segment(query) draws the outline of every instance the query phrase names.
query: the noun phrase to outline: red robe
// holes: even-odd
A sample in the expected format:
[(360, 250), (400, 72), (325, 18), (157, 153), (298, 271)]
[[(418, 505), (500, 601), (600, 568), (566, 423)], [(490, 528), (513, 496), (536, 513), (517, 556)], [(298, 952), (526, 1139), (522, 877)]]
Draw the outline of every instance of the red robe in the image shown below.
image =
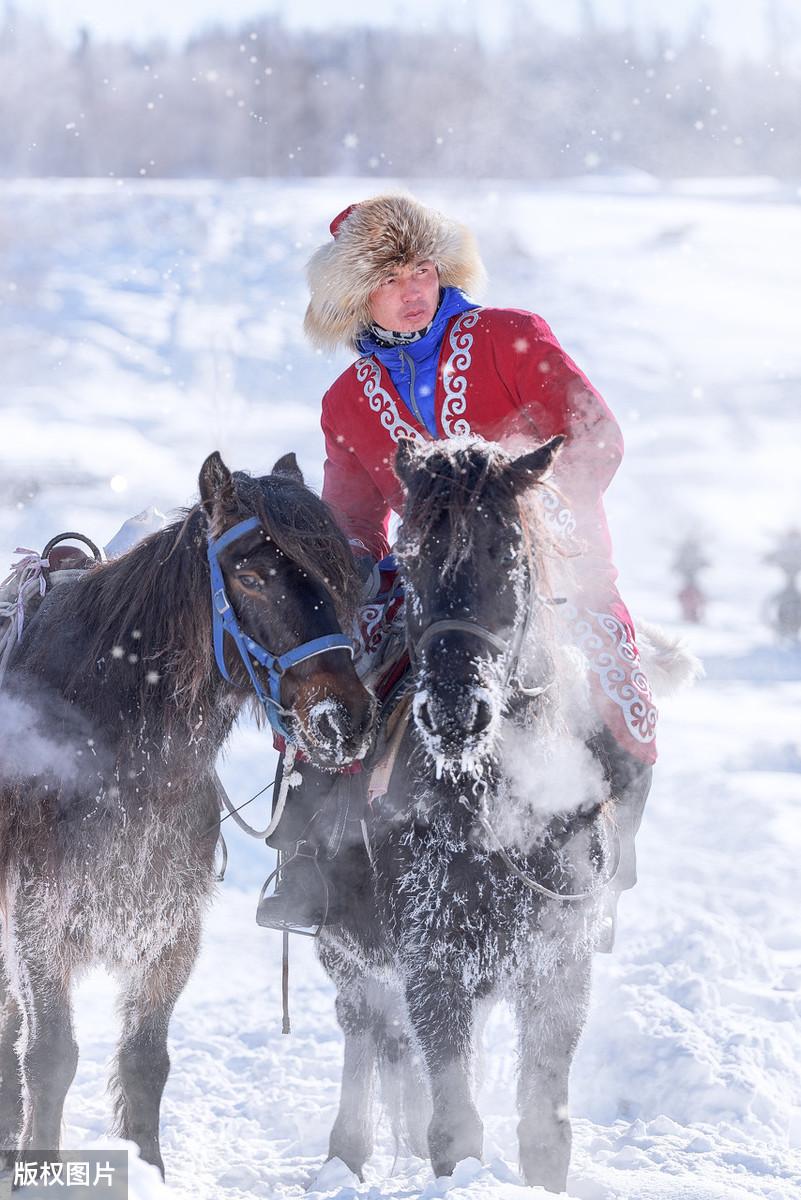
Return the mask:
[[(641, 671), (631, 618), (619, 594), (602, 497), (621, 460), (624, 447), (620, 430), (608, 406), (562, 348), (542, 318), (520, 310), (478, 308), (456, 315), (446, 328), (440, 351), (434, 404), (439, 438), (473, 433), (500, 443), (522, 436), (538, 442), (560, 433), (568, 435), (553, 480), (571, 504), (569, 509), (545, 492), (548, 519), (555, 531), (574, 536), (583, 549), (577, 592), (562, 610), (573, 638), (587, 658), (599, 713), (621, 744), (643, 762), (654, 762), (656, 713), (648, 683)], [(402, 513), (403, 493), (392, 466), (399, 437), (430, 440), (431, 436), (398, 395), (387, 369), (373, 356), (360, 358), (336, 380), (323, 399), (322, 421), (326, 450), (323, 495), (347, 535), (379, 559), (388, 553), (388, 527), (391, 511)]]

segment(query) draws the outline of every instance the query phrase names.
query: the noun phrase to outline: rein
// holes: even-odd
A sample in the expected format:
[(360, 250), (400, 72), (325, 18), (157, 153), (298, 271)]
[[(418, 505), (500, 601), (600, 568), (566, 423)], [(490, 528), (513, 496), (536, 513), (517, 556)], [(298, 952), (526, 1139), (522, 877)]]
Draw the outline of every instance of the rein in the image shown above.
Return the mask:
[(570, 902), (580, 901), (594, 897), (606, 888), (616, 877), (620, 866), (621, 856), (621, 847), (620, 838), (617, 828), (613, 825), (614, 841), (613, 865), (604, 879), (585, 891), (574, 893), (561, 893), (547, 887), (516, 865), (489, 821), (485, 805), (477, 812), (477, 818), (509, 872), (528, 888), (537, 892), (550, 899)]
[[(354, 649), (351, 639), (341, 633), (326, 635), (300, 644), (282, 655), (278, 655), (261, 645), (242, 630), (225, 590), (225, 585), (219, 555), (226, 547), (246, 534), (260, 528), (258, 517), (250, 517), (234, 525), (217, 538), (209, 536), (207, 555), (210, 569), (214, 650), (217, 665), (224, 679), (233, 683), (224, 661), (224, 640), (226, 634), (231, 637), (250, 678), (252, 686), (273, 730), (289, 742), (291, 737), (282, 719), (291, 716), (291, 712), (282, 706), (280, 696), (282, 676), (291, 668), (308, 659), (335, 649), (346, 649), (353, 658)], [(265, 690), (254, 666), (254, 661), (267, 671), (269, 692)]]

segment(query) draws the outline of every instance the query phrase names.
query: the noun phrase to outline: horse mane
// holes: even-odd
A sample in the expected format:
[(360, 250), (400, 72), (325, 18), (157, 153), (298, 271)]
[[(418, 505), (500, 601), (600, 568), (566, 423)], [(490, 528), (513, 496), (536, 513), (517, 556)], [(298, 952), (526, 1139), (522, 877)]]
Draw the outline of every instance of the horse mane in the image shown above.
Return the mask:
[(540, 505), (525, 498), (519, 503), (506, 473), (511, 457), (497, 444), (472, 436), (428, 444), (419, 450), (416, 459), (419, 468), (409, 482), (405, 513), (414, 512), (414, 529), (405, 520), (401, 527), (399, 550), (401, 554), (416, 553), (418, 547), (431, 544), (435, 527), (445, 515), (448, 523), (447, 546), (441, 569), (442, 577), (469, 559), (474, 549), (474, 531), (483, 508), (497, 508), (499, 503), (519, 513), (527, 539), (538, 558), (557, 549), (543, 519)]
[(193, 708), (208, 677), (212, 653), (211, 623), (209, 619), (209, 573), (205, 555), (205, 517), (198, 507), (182, 511), (179, 519), (135, 545), (120, 557), (91, 569), (67, 601), (80, 606), (84, 619), (90, 623), (89, 641), (84, 661), (76, 666), (76, 681), (88, 664), (109, 667), (118, 659), (121, 667), (132, 667), (143, 694), (155, 694), (154, 685), (168, 679), (171, 692)]
[(277, 474), (256, 478), (242, 472), (235, 472), (234, 477), (237, 494), (253, 515), (257, 515), (267, 536), (271, 538), (283, 553), (314, 579), (322, 583), (330, 593), (344, 627), (353, 617), (360, 600), (361, 582), (347, 538), (336, 523), (327, 505), (304, 484), (287, 475)]
[[(109, 664), (109, 658), (136, 669), (142, 701), (153, 701), (159, 684), (167, 684), (170, 698), (180, 700), (182, 708), (192, 709), (201, 697), (213, 669), (213, 655), (209, 573), (207, 557), (207, 518), (200, 504), (182, 511), (178, 520), (140, 542), (121, 557), (91, 569), (70, 599), (90, 624), (88, 649), (75, 676), (86, 675), (87, 664)], [(349, 545), (321, 500), (302, 484), (283, 474), (256, 478), (237, 471), (234, 476), (239, 517), (257, 516), (265, 533), (302, 571), (327, 586), (342, 623), (349, 621), (357, 603), (359, 582)]]

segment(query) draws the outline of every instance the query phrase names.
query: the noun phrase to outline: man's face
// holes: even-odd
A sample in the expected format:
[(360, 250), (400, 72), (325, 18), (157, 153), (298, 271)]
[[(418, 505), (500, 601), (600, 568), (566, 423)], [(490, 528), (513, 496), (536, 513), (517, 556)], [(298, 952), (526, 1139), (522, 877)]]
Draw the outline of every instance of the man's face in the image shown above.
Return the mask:
[(434, 263), (430, 260), (424, 260), (417, 263), (397, 268), (396, 272), (384, 280), (370, 295), (369, 308), (372, 320), (384, 329), (405, 333), (414, 332), (425, 327), (432, 320), (438, 306), (439, 294), (439, 276)]

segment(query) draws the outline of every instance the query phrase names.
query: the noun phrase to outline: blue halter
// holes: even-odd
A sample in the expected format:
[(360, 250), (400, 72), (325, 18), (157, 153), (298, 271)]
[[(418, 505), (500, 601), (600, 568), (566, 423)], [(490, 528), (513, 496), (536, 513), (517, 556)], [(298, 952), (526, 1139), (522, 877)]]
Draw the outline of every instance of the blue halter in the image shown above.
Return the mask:
[[(331, 634), (303, 643), (283, 655), (276, 655), (263, 647), (242, 631), (226, 593), (223, 575), (218, 556), (231, 542), (260, 527), (259, 518), (253, 517), (240, 522), (215, 539), (209, 536), (207, 555), (210, 567), (214, 650), (218, 668), (225, 679), (233, 683), (224, 662), (224, 633), (233, 639), (250, 678), (252, 685), (273, 729), (287, 741), (291, 740), (281, 718), (289, 713), (280, 703), (281, 678), (288, 669), (303, 661), (332, 649), (347, 649), (353, 657), (354, 649), (351, 640), (343, 634)], [(265, 690), (255, 671), (252, 659), (266, 669), (269, 681), (269, 695)]]

